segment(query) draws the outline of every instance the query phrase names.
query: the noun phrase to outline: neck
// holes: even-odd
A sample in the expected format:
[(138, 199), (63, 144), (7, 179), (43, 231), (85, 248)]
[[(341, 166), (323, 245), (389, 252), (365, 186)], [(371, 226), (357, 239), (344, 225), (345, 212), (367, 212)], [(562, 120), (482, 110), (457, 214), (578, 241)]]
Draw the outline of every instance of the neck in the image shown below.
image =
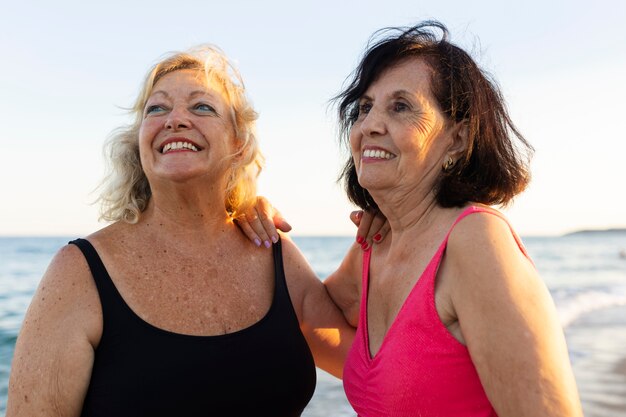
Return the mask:
[(146, 209), (141, 215), (138, 225), (158, 227), (159, 234), (166, 234), (173, 237), (178, 236), (189, 238), (195, 235), (200, 236), (205, 239), (209, 236), (218, 236), (234, 225), (224, 206), (224, 192), (222, 188), (209, 187), (200, 191), (196, 188), (179, 184), (172, 185), (155, 189)]
[(421, 192), (417, 189), (401, 191), (388, 191), (382, 192), (370, 191), (380, 210), (387, 219), (391, 228), (392, 242), (399, 242), (409, 239), (413, 241), (426, 234), (442, 209), (438, 204), (435, 196), (432, 191)]

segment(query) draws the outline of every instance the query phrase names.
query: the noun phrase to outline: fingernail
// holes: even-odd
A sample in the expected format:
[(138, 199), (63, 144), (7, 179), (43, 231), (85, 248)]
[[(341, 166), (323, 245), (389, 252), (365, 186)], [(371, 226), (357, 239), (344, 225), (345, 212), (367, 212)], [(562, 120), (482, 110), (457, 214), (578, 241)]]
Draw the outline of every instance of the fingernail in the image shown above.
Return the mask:
[(368, 243), (366, 242), (364, 242), (361, 246), (361, 247), (363, 251), (367, 251), (369, 247)]
[(362, 211), (357, 211), (356, 215), (354, 216), (358, 219), (360, 219), (362, 217), (363, 213)]
[(278, 236), (275, 235), (271, 237), (271, 238), (273, 242), (273, 243), (277, 243), (278, 241)]
[(270, 248), (271, 246), (271, 242), (267, 240), (263, 242), (265, 243), (264, 244), (266, 248)]
[(357, 243), (362, 245), (365, 240), (363, 237), (359, 236), (357, 236), (356, 241)]
[(261, 243), (260, 239), (256, 238), (254, 240), (255, 245), (258, 247), (262, 244)]
[(380, 233), (377, 233), (373, 238), (373, 240), (377, 242), (381, 240), (382, 236)]

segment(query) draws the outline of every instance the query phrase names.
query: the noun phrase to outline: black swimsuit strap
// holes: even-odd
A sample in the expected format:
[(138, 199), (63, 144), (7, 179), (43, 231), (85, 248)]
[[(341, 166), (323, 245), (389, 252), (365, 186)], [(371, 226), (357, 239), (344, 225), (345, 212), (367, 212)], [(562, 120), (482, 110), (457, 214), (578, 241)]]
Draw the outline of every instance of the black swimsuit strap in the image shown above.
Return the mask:
[(96, 250), (88, 240), (80, 238), (69, 242), (69, 243), (77, 246), (81, 251), (87, 262), (90, 269), (100, 297), (103, 310), (103, 315), (104, 313), (105, 306), (109, 305), (108, 301), (116, 300), (120, 297), (116, 287), (112, 281), (108, 272)]

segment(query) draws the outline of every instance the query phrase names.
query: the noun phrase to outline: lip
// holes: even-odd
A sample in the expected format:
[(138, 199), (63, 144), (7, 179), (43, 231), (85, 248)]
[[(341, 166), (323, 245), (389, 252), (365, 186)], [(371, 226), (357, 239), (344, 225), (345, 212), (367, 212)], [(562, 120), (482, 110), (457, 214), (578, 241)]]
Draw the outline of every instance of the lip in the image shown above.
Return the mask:
[[(204, 149), (195, 142), (185, 137), (171, 137), (162, 142), (158, 148), (159, 152), (163, 154), (163, 150), (166, 145), (172, 143), (181, 142), (190, 144), (194, 146), (200, 151)], [(191, 150), (185, 149), (180, 149), (176, 150), (174, 150), (167, 152), (191, 152)]]

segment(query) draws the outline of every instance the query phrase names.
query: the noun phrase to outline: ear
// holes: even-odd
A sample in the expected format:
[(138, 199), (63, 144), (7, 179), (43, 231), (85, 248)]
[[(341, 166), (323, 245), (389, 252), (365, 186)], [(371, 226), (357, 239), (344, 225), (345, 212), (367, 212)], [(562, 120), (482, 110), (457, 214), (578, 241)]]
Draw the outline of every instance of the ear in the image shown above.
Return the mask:
[(463, 157), (466, 153), (467, 149), (469, 145), (469, 123), (467, 120), (463, 120), (454, 124), (451, 129), (452, 142), (448, 150), (447, 155), (451, 157), (455, 161), (457, 161)]

